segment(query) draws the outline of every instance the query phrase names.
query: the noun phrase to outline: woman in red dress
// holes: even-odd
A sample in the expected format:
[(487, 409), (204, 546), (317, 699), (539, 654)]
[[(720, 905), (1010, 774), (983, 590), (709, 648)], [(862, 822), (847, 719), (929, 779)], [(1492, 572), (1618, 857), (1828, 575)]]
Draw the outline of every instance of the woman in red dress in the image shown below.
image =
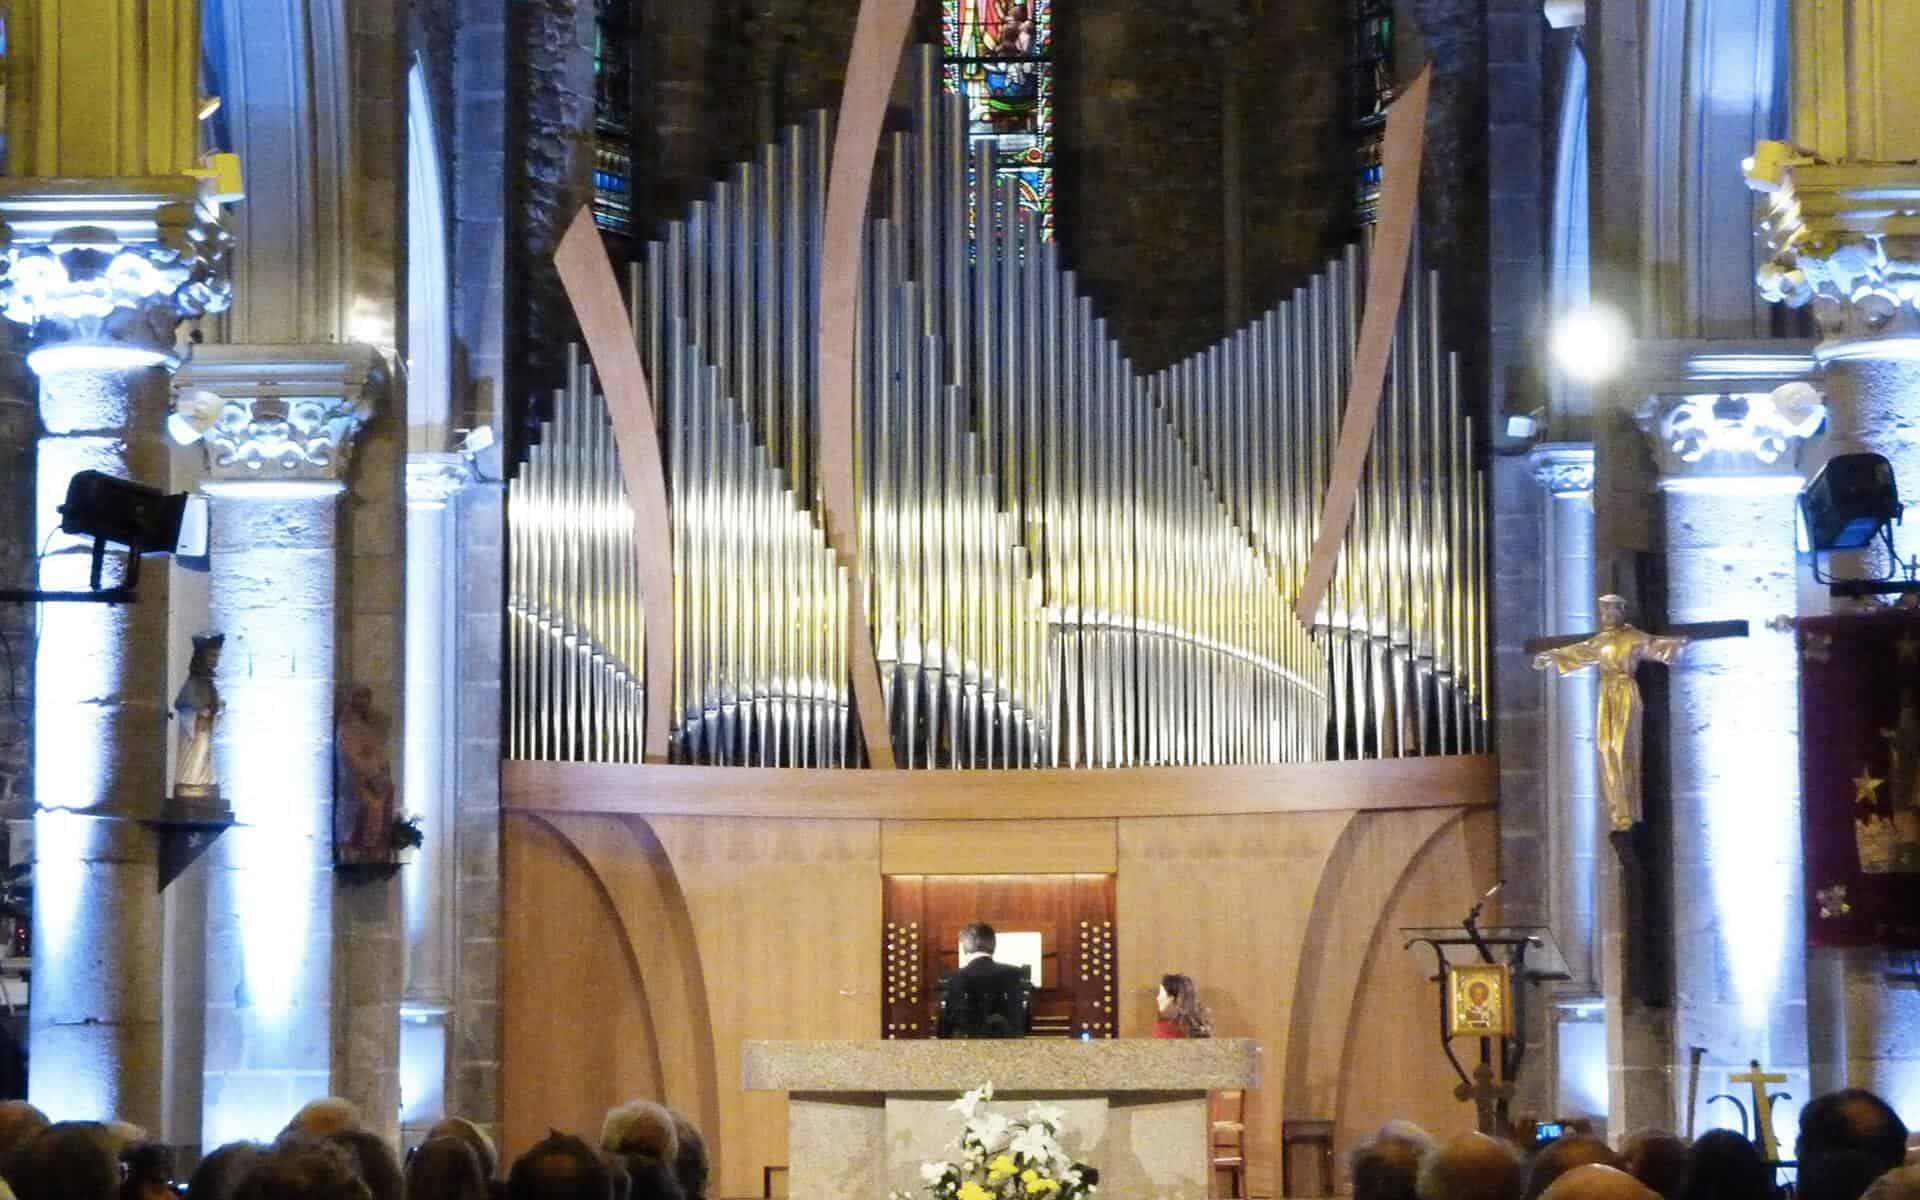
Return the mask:
[(1168, 974), (1163, 976), (1157, 996), (1158, 1015), (1151, 1036), (1162, 1039), (1203, 1038), (1212, 1036), (1210, 1014), (1200, 999), (1194, 982), (1184, 974)]

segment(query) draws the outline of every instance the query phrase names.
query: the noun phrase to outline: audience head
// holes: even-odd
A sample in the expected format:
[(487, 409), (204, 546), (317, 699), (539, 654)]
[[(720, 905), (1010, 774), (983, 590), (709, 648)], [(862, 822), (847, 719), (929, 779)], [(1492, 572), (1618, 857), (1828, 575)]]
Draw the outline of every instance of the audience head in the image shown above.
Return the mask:
[(622, 1158), (671, 1167), (678, 1155), (678, 1139), (673, 1114), (663, 1105), (643, 1099), (616, 1106), (605, 1115), (599, 1148)]
[(1859, 1150), (1835, 1150), (1799, 1160), (1795, 1193), (1798, 1200), (1859, 1200), (1875, 1180), (1885, 1172), (1873, 1156)]
[(1903, 1165), (1908, 1129), (1886, 1101), (1865, 1089), (1849, 1088), (1815, 1098), (1802, 1109), (1795, 1151), (1797, 1161), (1809, 1162), (1838, 1151), (1859, 1151), (1879, 1165), (1876, 1175)]
[(18, 1151), (8, 1165), (7, 1177), (19, 1200), (115, 1200), (121, 1183), (117, 1142), (105, 1125), (97, 1122), (68, 1121), (51, 1124), (38, 1132)]
[(1701, 1136), (1694, 1144), (1691, 1173), (1683, 1194), (1687, 1200), (1770, 1200), (1775, 1193), (1773, 1169), (1767, 1165), (1759, 1150), (1745, 1136), (1726, 1129), (1713, 1129)]
[(1524, 1200), (1536, 1200), (1562, 1175), (1580, 1166), (1595, 1165), (1617, 1168), (1620, 1160), (1602, 1139), (1588, 1134), (1571, 1134), (1549, 1143), (1537, 1151), (1528, 1170), (1522, 1194)]
[(1864, 1200), (1920, 1200), (1920, 1165), (1895, 1169), (1880, 1176), (1866, 1191)]
[(1692, 1158), (1692, 1148), (1686, 1140), (1664, 1131), (1650, 1130), (1632, 1135), (1627, 1139), (1620, 1152), (1622, 1168), (1665, 1200), (1678, 1200), (1686, 1185)]
[(0, 1101), (0, 1158), (10, 1154), (24, 1145), (51, 1123), (43, 1112), (24, 1100)]
[(241, 1141), (221, 1146), (202, 1158), (191, 1178), (188, 1194), (195, 1200), (234, 1200), (243, 1179), (268, 1152), (268, 1147), (258, 1143)]
[(368, 1131), (351, 1129), (333, 1135), (326, 1140), (346, 1152), (353, 1163), (355, 1172), (371, 1193), (372, 1200), (405, 1200), (405, 1184), (400, 1165), (392, 1149), (384, 1139)]
[(360, 1115), (351, 1101), (337, 1097), (326, 1097), (307, 1102), (287, 1124), (280, 1137), (324, 1139), (343, 1132), (361, 1127)]
[(1506, 1141), (1478, 1133), (1468, 1133), (1455, 1138), (1427, 1154), (1422, 1162), (1417, 1184), (1418, 1200), (1516, 1200), (1520, 1193), (1524, 1169), (1524, 1160), (1518, 1148)]
[(296, 1136), (283, 1135), (280, 1141), (248, 1170), (235, 1193), (235, 1200), (374, 1200), (370, 1188), (357, 1174), (351, 1153), (340, 1144)]
[(962, 955), (981, 953), (991, 954), (996, 946), (996, 935), (992, 926), (983, 922), (972, 922), (962, 928), (959, 940), (959, 948)]
[(1354, 1200), (1416, 1200), (1416, 1184), (1422, 1158), (1433, 1146), (1432, 1139), (1420, 1128), (1408, 1122), (1396, 1121), (1383, 1128), (1372, 1137), (1354, 1148), (1348, 1158)]
[(1597, 1163), (1586, 1163), (1570, 1167), (1557, 1176), (1542, 1194), (1545, 1200), (1656, 1200), (1655, 1193), (1630, 1175), (1614, 1166)]
[(592, 1149), (580, 1138), (555, 1132), (516, 1159), (509, 1173), (508, 1200), (612, 1200), (612, 1181), (609, 1171)]
[(477, 1158), (484, 1179), (492, 1180), (496, 1174), (498, 1162), (497, 1150), (491, 1138), (473, 1122), (461, 1117), (447, 1117), (428, 1129), (427, 1140), (442, 1137), (452, 1137), (465, 1142)]
[(119, 1194), (122, 1200), (177, 1200), (172, 1189), (174, 1158), (170, 1147), (147, 1141), (123, 1146), (118, 1156), (124, 1172)]
[(487, 1200), (488, 1188), (478, 1155), (466, 1140), (457, 1135), (431, 1136), (408, 1156), (405, 1171), (405, 1189), (408, 1200)]
[(674, 1164), (674, 1172), (684, 1200), (705, 1200), (710, 1165), (704, 1140), (698, 1129), (686, 1116), (675, 1109), (668, 1108), (673, 1119), (678, 1149)]

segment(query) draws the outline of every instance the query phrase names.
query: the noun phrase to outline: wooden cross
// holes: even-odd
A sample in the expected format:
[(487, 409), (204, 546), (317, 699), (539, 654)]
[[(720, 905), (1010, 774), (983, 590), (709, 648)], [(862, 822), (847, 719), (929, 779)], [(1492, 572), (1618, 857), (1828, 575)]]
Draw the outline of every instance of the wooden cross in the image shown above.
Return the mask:
[[(1666, 630), (1657, 632), (1655, 636), (1684, 638), (1689, 641), (1750, 637), (1750, 623), (1745, 620), (1720, 621), (1675, 624)], [(1598, 630), (1583, 633), (1560, 635), (1531, 639), (1523, 644), (1524, 651), (1530, 655), (1579, 643), (1593, 636)]]
[(1771, 1098), (1767, 1091), (1767, 1084), (1787, 1082), (1786, 1074), (1764, 1072), (1757, 1059), (1750, 1061), (1750, 1069), (1746, 1074), (1729, 1075), (1729, 1083), (1747, 1083), (1751, 1085), (1754, 1119), (1758, 1132), (1757, 1139), (1765, 1159), (1770, 1162), (1779, 1162), (1779, 1148), (1774, 1134), (1771, 1107)]

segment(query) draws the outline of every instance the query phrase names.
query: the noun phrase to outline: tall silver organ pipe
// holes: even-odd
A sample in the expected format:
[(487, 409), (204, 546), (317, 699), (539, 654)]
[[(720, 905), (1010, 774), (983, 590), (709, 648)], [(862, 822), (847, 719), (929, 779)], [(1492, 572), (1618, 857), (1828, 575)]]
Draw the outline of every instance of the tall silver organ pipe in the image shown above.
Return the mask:
[[(1333, 581), (1311, 627), (1293, 615), (1322, 511), (1363, 302), (1364, 254), (1353, 248), (1271, 310), (1214, 346), (1156, 372), (1138, 371), (984, 150), (970, 151), (961, 103), (943, 92), (935, 50), (913, 51), (910, 127), (885, 139), (863, 260), (854, 379), (860, 575), (896, 760), (908, 768), (1006, 768), (1261, 763), (1475, 752), (1486, 749), (1486, 502), (1456, 358), (1439, 343), (1440, 280), (1416, 269), (1400, 314), (1375, 436)], [(817, 308), (830, 123), (823, 114), (787, 130), (663, 230), (632, 270), (632, 325), (661, 418), (675, 573), (673, 628), (672, 758), (695, 764), (838, 767), (862, 762), (847, 686), (847, 575), (824, 538), (819, 498)], [(628, 508), (603, 404), (578, 359), (510, 487), (510, 753), (532, 759), (639, 761), (641, 721), (641, 611)]]

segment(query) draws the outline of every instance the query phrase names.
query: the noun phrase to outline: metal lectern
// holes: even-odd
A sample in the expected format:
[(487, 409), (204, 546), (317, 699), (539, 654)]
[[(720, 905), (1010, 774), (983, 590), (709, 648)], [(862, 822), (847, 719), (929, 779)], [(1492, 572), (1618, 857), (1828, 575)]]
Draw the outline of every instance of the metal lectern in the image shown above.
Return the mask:
[[(1570, 979), (1567, 965), (1549, 930), (1538, 926), (1497, 926), (1480, 929), (1477, 919), (1490, 890), (1459, 926), (1402, 928), (1407, 950), (1422, 944), (1432, 949), (1439, 972), (1430, 978), (1437, 984), (1439, 1034), (1442, 1048), (1460, 1080), (1454, 1096), (1475, 1102), (1479, 1131), (1502, 1137), (1510, 1132), (1509, 1105), (1525, 1052), (1527, 1000), (1532, 988), (1542, 982)], [(1503, 969), (1510, 986), (1505, 996), (1475, 979), (1471, 999), (1462, 1000), (1460, 980), (1476, 977), (1482, 968)], [(1450, 1043), (1455, 1036), (1477, 1036), (1480, 1058), (1470, 1075)]]

